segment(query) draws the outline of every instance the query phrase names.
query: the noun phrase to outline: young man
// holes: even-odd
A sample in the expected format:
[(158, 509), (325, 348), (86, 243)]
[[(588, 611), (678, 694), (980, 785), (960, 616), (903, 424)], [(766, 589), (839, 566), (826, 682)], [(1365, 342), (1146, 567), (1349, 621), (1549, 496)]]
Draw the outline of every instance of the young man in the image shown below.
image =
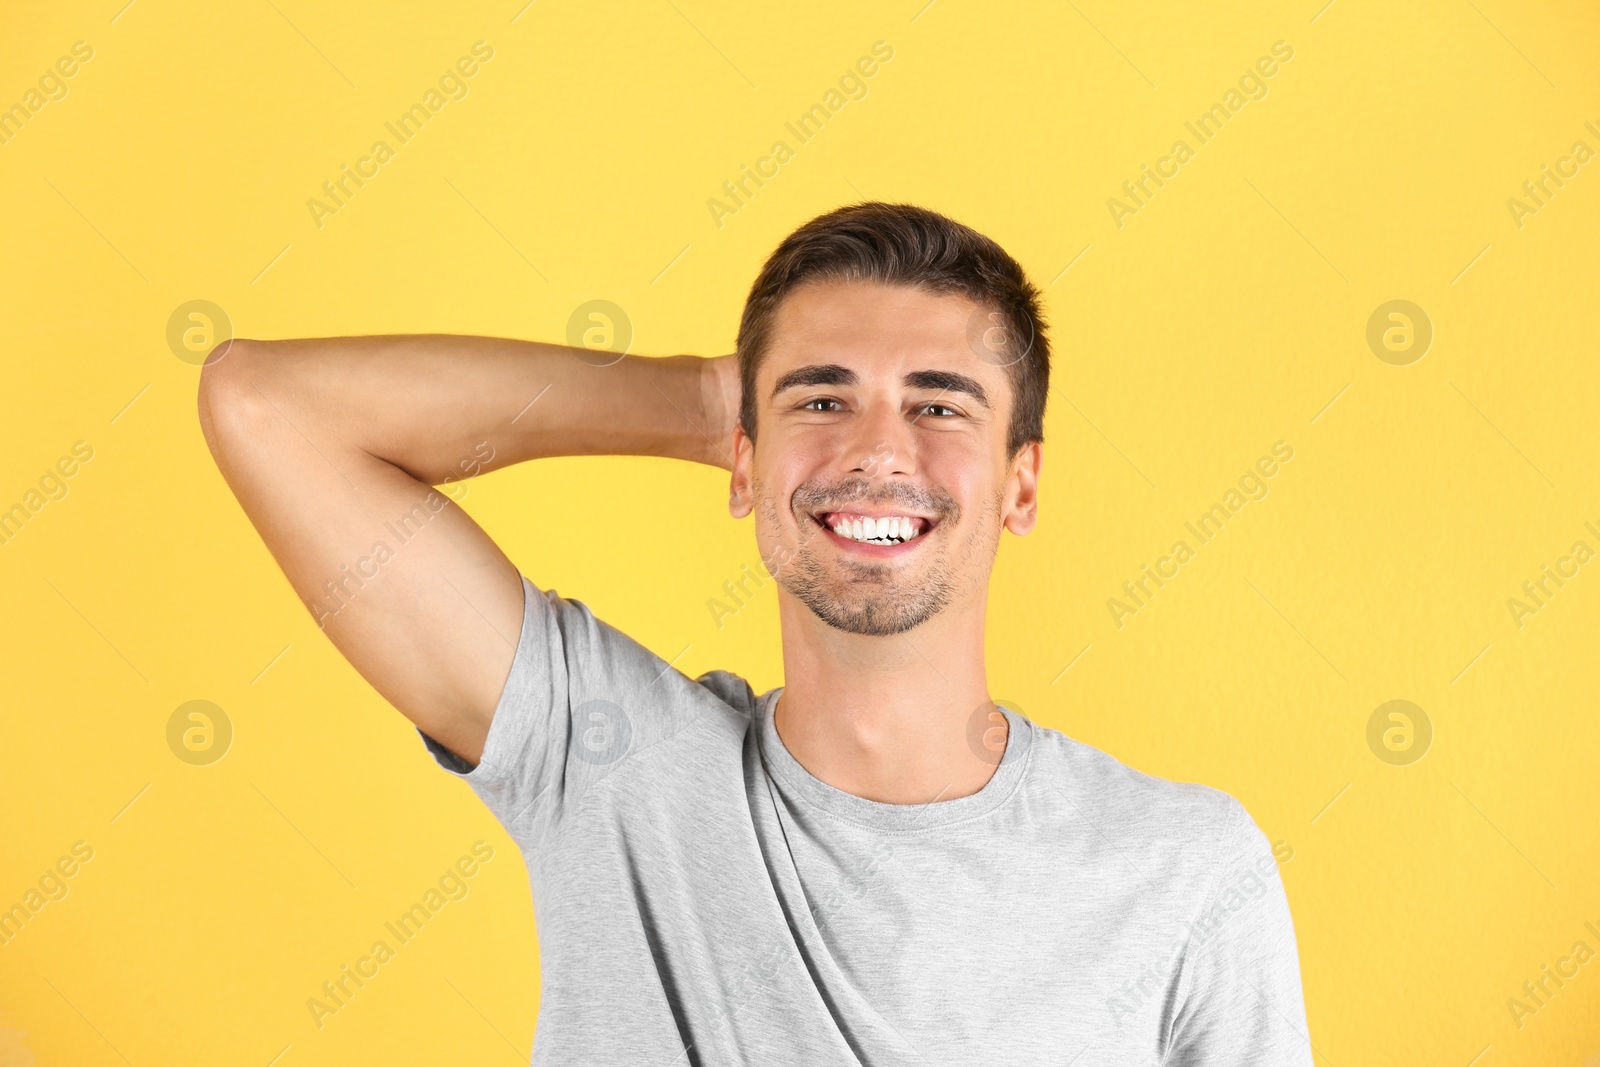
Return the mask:
[[(787, 238), (766, 263), (747, 300), (734, 356), (598, 359), (581, 349), (483, 337), (401, 336), (235, 342), (214, 352), (201, 377), (200, 420), (221, 471), (290, 581), (338, 649), (416, 728), (437, 762), (469, 783), (522, 849), (532, 882), (544, 975), (533, 1064), (706, 1065), (1311, 1065), (1295, 937), (1272, 848), (1245, 808), (1220, 790), (1150, 777), (989, 700), (983, 653), (987, 584), (1002, 528), (1023, 536), (1034, 526), (1049, 359), (1037, 288), (995, 242), (936, 213), (907, 205), (862, 203), (818, 217)], [(758, 549), (777, 582), (786, 686), (761, 694), (729, 671), (689, 678), (574, 600), (532, 585), (465, 512), (430, 486), (531, 458), (578, 454), (667, 455), (731, 470), (730, 513), (753, 516)], [(594, 501), (541, 501), (534, 518), (574, 529), (610, 519)], [(671, 536), (664, 521), (638, 535)]]

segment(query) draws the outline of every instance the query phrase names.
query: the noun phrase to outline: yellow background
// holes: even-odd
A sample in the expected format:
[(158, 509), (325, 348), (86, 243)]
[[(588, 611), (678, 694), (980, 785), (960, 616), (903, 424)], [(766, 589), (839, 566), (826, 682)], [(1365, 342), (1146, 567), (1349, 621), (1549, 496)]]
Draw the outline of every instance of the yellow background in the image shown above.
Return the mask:
[[(527, 880), (513, 845), (468, 789), (435, 766), (412, 729), (342, 661), (295, 598), (211, 463), (194, 416), (197, 369), (167, 347), (167, 319), (187, 300), (214, 300), (250, 338), (439, 331), (561, 340), (578, 304), (607, 298), (628, 311), (638, 353), (730, 352), (747, 286), (776, 241), (809, 217), (861, 197), (922, 203), (992, 235), (1045, 287), (1055, 349), (1039, 529), (1002, 547), (992, 587), (990, 690), (1028, 715), (1152, 773), (1228, 790), (1293, 857), (1280, 867), (1297, 925), (1309, 1020), (1319, 1065), (1572, 1065), (1600, 1054), (1600, 959), (1518, 1027), (1506, 1002), (1600, 925), (1600, 731), (1595, 714), (1600, 563), (1590, 562), (1519, 628), (1506, 602), (1600, 523), (1596, 438), (1600, 161), (1591, 161), (1519, 228), (1506, 202), (1580, 140), (1600, 151), (1600, 19), (1592, 5), (1469, 0), (1206, 5), (827, 4), (772, 11), (706, 0), (333, 7), (283, 0), (222, 5), (115, 0), (8, 12), (0, 39), (0, 106), (16, 102), (79, 39), (95, 54), (0, 152), (6, 254), (0, 258), (0, 508), (16, 503), (80, 439), (95, 454), (0, 552), (4, 731), (0, 769), (0, 908), (16, 903), (77, 840), (95, 854), (0, 954), (0, 1064), (525, 1063), (537, 1010), (536, 942)], [(772, 584), (718, 629), (706, 602), (759, 558), (748, 525), (726, 517), (724, 474), (666, 460), (545, 460), (472, 481), (462, 502), (535, 583), (575, 596), (687, 672), (731, 668), (764, 690), (782, 682)], [(319, 1031), (305, 1004), (480, 838), (496, 853), (454, 901)], [(320, 229), (305, 206), (480, 39), (495, 58)], [(1280, 439), (1295, 458), (1121, 628), (1107, 604)], [(172, 710), (194, 698), (220, 705), (235, 730), (227, 755), (209, 767), (180, 763), (165, 741)], [(1423, 307), (1435, 333), (1423, 359), (1395, 367), (1367, 347), (1368, 316), (1394, 298)], [(1435, 733), (1423, 759), (1390, 766), (1367, 746), (1368, 717), (1394, 698), (1421, 706)], [(1295, 53), (1208, 145), (1184, 130), (1280, 39)], [(880, 39), (895, 53), (811, 143), (784, 131)], [(1181, 137), (1196, 155), (1120, 229), (1106, 202)], [(781, 138), (795, 157), (719, 228), (706, 203)]]

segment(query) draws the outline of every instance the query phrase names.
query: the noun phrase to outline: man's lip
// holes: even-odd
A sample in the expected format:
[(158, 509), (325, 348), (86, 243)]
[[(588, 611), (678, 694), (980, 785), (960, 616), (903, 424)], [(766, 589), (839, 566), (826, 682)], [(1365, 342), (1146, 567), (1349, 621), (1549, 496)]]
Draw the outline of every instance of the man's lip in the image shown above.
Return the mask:
[(849, 554), (874, 559), (895, 559), (919, 551), (922, 544), (928, 539), (929, 533), (933, 527), (929, 526), (917, 536), (907, 541), (887, 544), (877, 544), (848, 538), (834, 532), (833, 528), (823, 522), (820, 514), (811, 516), (827, 540)]

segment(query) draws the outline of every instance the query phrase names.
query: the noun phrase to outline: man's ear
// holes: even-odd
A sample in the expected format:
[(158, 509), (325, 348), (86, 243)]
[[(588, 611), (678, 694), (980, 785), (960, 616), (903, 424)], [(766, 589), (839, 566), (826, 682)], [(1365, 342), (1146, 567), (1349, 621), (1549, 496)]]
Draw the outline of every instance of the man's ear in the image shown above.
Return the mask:
[(1042, 443), (1029, 441), (1020, 451), (1013, 461), (1009, 483), (1004, 526), (1017, 536), (1024, 536), (1032, 530), (1037, 519), (1037, 484), (1042, 462)]
[(753, 497), (750, 472), (753, 459), (754, 443), (746, 433), (742, 424), (736, 424), (733, 433), (734, 452), (730, 483), (729, 510), (731, 517), (742, 518), (753, 511)]

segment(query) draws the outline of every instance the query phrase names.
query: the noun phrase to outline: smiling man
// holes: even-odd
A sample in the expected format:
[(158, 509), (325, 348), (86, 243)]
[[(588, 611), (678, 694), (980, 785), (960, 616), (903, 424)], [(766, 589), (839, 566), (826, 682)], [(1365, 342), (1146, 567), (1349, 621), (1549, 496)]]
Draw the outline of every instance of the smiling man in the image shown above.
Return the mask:
[[(338, 650), (414, 725), (436, 762), (468, 783), (523, 851), (535, 899), (543, 982), (532, 1064), (987, 1065), (1311, 1065), (1295, 935), (1272, 847), (1242, 804), (1214, 788), (1151, 777), (990, 700), (983, 656), (988, 581), (1003, 529), (1024, 536), (1035, 523), (1050, 356), (1037, 288), (995, 242), (939, 214), (909, 205), (861, 203), (818, 217), (788, 236), (765, 264), (747, 299), (734, 357), (624, 357), (602, 368), (584, 351), (535, 342), (438, 335), (235, 342), (212, 353), (201, 378), (200, 422), (223, 475), (288, 578)], [(570, 598), (533, 585), (466, 513), (431, 486), (532, 458), (597, 454), (668, 456), (729, 469), (731, 514), (752, 515), (759, 552), (778, 584), (785, 685), (761, 694), (727, 670), (689, 677)], [(577, 501), (544, 505), (555, 519)]]

